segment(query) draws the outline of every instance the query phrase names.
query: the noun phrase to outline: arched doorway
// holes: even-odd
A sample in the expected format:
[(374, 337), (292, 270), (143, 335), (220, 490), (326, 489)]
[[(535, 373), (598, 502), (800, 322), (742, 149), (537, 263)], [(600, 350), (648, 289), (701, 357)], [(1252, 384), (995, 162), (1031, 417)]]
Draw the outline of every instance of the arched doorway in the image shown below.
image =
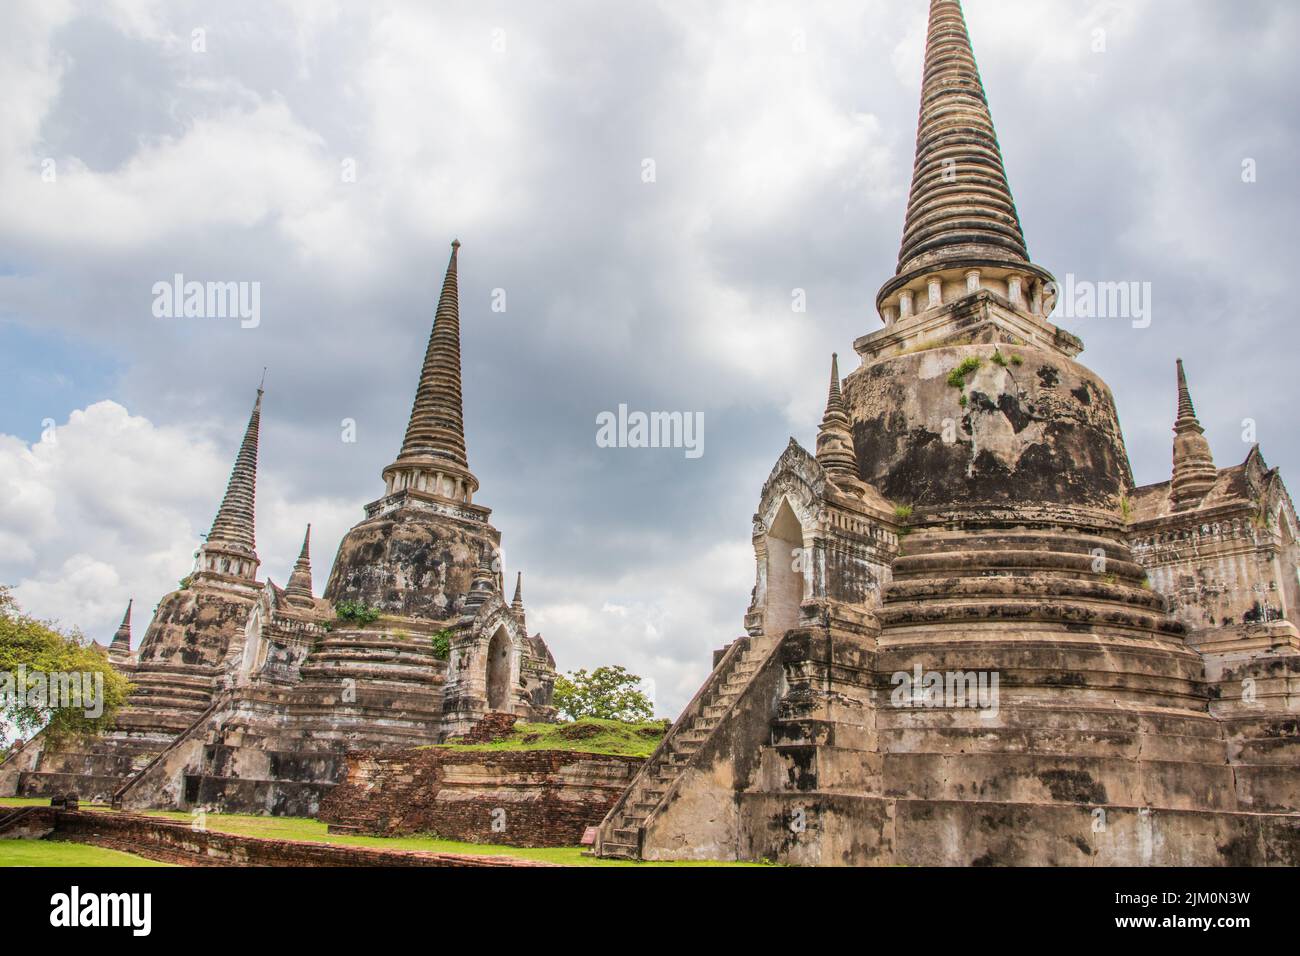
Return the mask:
[(788, 501), (784, 499), (769, 529), (766, 540), (766, 607), (764, 628), (767, 636), (779, 638), (798, 623), (801, 605), (805, 595), (805, 560), (802, 528)]
[(1280, 565), (1279, 574), (1284, 617), (1300, 627), (1300, 550), (1294, 529), (1285, 510), (1279, 511), (1278, 520), (1282, 543), (1278, 560)]
[(509, 697), (511, 664), (510, 657), (511, 643), (504, 625), (495, 632), (489, 643), (487, 654), (486, 683), (488, 710), (495, 712), (509, 712)]

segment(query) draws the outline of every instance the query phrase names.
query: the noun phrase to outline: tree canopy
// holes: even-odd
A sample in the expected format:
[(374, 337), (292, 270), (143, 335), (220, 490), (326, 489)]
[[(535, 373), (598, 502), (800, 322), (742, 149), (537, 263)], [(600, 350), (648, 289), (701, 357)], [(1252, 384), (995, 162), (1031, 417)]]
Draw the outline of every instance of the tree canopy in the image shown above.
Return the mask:
[(557, 676), (553, 703), (561, 715), (573, 720), (589, 717), (627, 722), (643, 722), (653, 719), (653, 703), (639, 688), (641, 678), (618, 665), (597, 667), (592, 671), (581, 669)]
[(104, 654), (78, 633), (63, 634), (52, 623), (39, 621), (21, 612), (8, 587), (0, 586), (0, 748), (8, 744), (8, 735), (15, 729), (22, 738), (44, 729), (47, 741), (54, 744), (72, 735), (95, 733), (112, 725), (114, 716), (131, 689), (128, 680), (113, 668)]

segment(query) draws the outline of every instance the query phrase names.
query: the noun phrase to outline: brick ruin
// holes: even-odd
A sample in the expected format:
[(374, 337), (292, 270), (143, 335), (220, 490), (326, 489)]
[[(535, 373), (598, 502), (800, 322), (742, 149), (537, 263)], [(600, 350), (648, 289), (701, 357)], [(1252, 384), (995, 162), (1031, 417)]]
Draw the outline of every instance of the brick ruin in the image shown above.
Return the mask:
[[(499, 531), (489, 522), (491, 511), (473, 500), (480, 484), (468, 467), (463, 427), (457, 263), (459, 243), (454, 241), (401, 452), (383, 472), (384, 493), (342, 540), (323, 597), (313, 596), (309, 530), (286, 586), (258, 581), (254, 528), (258, 437), (263, 393), (260, 388), (221, 507), (184, 586), (162, 599), (137, 650), (130, 651), (130, 610), (109, 648), (110, 659), (137, 687), (112, 731), (53, 750), (37, 735), (0, 766), (0, 795), (39, 796), (76, 792), (84, 800), (109, 802), (125, 808), (183, 808), (201, 806), (220, 811), (315, 815), (322, 799), (345, 775), (347, 751), (419, 747), (463, 731), (494, 711), (533, 721), (553, 721), (554, 660), (541, 636), (528, 634), (519, 577), (512, 602), (504, 600)], [(444, 661), (436, 648), (441, 638), (451, 645)]]
[(827, 404), (813, 455), (792, 440), (763, 487), (753, 527), (756, 581), (743, 635), (718, 656), (710, 676), (601, 826), (596, 848), (603, 856), (654, 859), (767, 859), (809, 865), (1300, 865), (1300, 607), (1294, 509), (1279, 476), (1254, 449), (1241, 466), (1217, 469), (1196, 418), (1181, 362), (1171, 482), (1135, 488), (1111, 391), (1076, 359), (1084, 343), (1050, 322), (1056, 288), (1051, 273), (1030, 261), (959, 1), (931, 0), (913, 183), (897, 270), (876, 299), (884, 327), (854, 342), (862, 365), (841, 382), (834, 358)]
[(587, 828), (598, 825), (634, 777), (644, 758), (551, 750), (489, 751), (428, 748), (413, 750), (350, 753), (348, 777), (323, 802), (319, 818), (331, 825), (331, 831), (388, 836), (428, 833), (468, 842), (525, 846), (577, 846)]

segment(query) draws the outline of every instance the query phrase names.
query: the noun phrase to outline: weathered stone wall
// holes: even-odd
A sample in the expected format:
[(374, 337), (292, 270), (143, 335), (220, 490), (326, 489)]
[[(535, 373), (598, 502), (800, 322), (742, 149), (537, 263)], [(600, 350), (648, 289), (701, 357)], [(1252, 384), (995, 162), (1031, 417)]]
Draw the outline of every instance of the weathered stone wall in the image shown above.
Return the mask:
[(223, 662), (233, 642), (242, 638), (249, 614), (257, 597), (257, 586), (246, 583), (237, 588), (216, 588), (195, 584), (188, 588), (170, 593), (162, 599), (137, 652), (140, 664), (165, 663), (215, 667)]
[(331, 602), (349, 601), (365, 603), (386, 613), (429, 620), (452, 620), (459, 615), (483, 554), (495, 554), (499, 548), (499, 533), (481, 517), (471, 522), (446, 512), (451, 508), (412, 498), (400, 507), (360, 522), (342, 540), (323, 596)]
[[(863, 366), (844, 381), (844, 398), (850, 412), (861, 477), (892, 502), (924, 508), (945, 508), (974, 504), (1054, 504), (1118, 511), (1122, 492), (1133, 484), (1113, 399), (1102, 379), (1065, 356), (1022, 346), (989, 344), (934, 348)], [(949, 384), (949, 378), (968, 361), (980, 363), (957, 388)], [(1005, 364), (995, 364), (995, 351), (1004, 357)]]
[(598, 825), (635, 774), (643, 758), (558, 751), (471, 751), (432, 748), (392, 752), (357, 752), (349, 755), (348, 778), (325, 799), (319, 816), (323, 821), (359, 832), (388, 836), (431, 832), (446, 838), (475, 842), (527, 846), (571, 846), (579, 844), (585, 828)]

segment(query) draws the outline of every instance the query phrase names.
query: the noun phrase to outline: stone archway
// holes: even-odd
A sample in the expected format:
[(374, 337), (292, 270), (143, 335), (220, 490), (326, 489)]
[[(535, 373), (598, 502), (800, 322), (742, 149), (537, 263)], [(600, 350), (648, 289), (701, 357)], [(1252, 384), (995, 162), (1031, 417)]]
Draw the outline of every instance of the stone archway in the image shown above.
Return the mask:
[(492, 712), (510, 712), (511, 640), (503, 624), (495, 632), (488, 645), (486, 667), (486, 687), (487, 709)]
[(764, 632), (770, 637), (779, 638), (798, 623), (801, 605), (805, 597), (806, 579), (803, 569), (806, 562), (802, 527), (788, 500), (784, 498), (766, 535), (766, 606), (764, 620)]
[(1281, 547), (1279, 556), (1280, 586), (1283, 617), (1300, 627), (1300, 548), (1293, 525), (1285, 509), (1279, 509), (1277, 523), (1281, 539)]

